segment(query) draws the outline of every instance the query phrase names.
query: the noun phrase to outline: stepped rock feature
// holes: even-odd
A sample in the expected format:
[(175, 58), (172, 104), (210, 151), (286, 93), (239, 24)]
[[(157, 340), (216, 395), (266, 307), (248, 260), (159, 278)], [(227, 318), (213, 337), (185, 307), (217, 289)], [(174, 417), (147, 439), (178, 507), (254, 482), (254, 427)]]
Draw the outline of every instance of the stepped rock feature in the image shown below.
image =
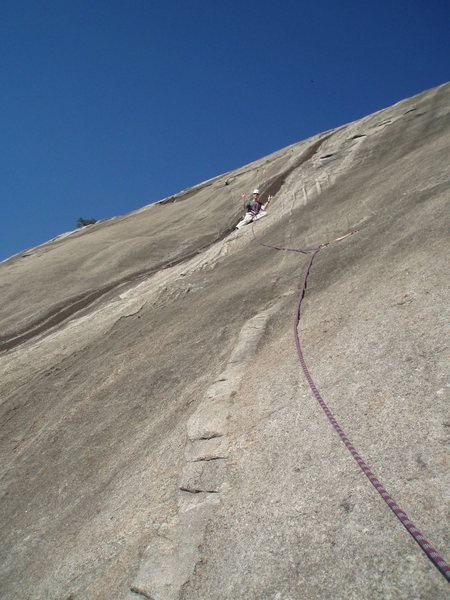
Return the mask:
[(179, 598), (181, 587), (189, 581), (200, 558), (199, 547), (202, 542), (207, 523), (215, 506), (220, 502), (220, 490), (226, 483), (226, 463), (228, 456), (227, 424), (230, 415), (233, 398), (238, 392), (240, 381), (250, 366), (270, 315), (278, 309), (276, 305), (252, 318), (243, 327), (225, 370), (216, 382), (208, 389), (204, 400), (187, 422), (187, 441), (185, 451), (186, 464), (183, 469), (179, 487), (178, 514), (169, 524), (163, 523), (155, 539), (151, 540), (145, 554), (148, 558), (144, 560), (131, 590), (130, 600), (136, 594), (157, 600), (174, 600)]
[(257, 245), (250, 226), (235, 232), (241, 209), (240, 195), (256, 186), (274, 197), (268, 216), (254, 224), (257, 240), (281, 248), (313, 248), (357, 229), (358, 233), (322, 249), (314, 261), (303, 305), (299, 333), (305, 359), (322, 396), (349, 438), (383, 485), (437, 550), (449, 560), (448, 351), (448, 225), (450, 190), (450, 84), (442, 85), (355, 122), (298, 143), (134, 212), (69, 233), (0, 262), (0, 451), (0, 587), (2, 600), (150, 599), (155, 600), (278, 600), (358, 598), (445, 598), (449, 585), (372, 488), (320, 410), (299, 367), (293, 336), (294, 311), (308, 256)]

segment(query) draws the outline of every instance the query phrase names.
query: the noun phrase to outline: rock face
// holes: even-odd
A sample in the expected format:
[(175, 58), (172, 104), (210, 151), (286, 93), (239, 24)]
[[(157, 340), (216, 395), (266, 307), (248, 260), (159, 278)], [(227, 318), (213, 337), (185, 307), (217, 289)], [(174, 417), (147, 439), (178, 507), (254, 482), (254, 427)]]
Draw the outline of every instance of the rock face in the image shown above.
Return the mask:
[(309, 256), (266, 248), (255, 242), (251, 227), (235, 231), (241, 208), (240, 193), (258, 185), (265, 196), (275, 194), (268, 216), (253, 227), (258, 240), (279, 247), (313, 248), (355, 230), (352, 236), (323, 248), (314, 260), (299, 329), (304, 356), (317, 386), (344, 431), (385, 487), (434, 547), (448, 558), (448, 364), (448, 238), (450, 85), (446, 84), (353, 123), (302, 142), (136, 212), (67, 234), (0, 263), (0, 274), (1, 528), (0, 590), (2, 599), (294, 600), (302, 598), (444, 598), (448, 584), (373, 489), (324, 417), (301, 372), (294, 345), (293, 322), (300, 285)]

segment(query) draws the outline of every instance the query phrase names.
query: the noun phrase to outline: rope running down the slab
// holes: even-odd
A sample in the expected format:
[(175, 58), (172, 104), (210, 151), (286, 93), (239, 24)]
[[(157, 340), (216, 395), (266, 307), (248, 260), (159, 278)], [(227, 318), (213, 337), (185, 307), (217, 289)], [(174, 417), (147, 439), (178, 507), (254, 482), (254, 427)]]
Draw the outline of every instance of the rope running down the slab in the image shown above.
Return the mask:
[(352, 444), (341, 428), (321, 396), (310, 374), (301, 349), (298, 330), (300, 320), (301, 306), (306, 290), (308, 276), (314, 259), (321, 249), (345, 239), (357, 232), (352, 231), (340, 237), (312, 249), (298, 249), (273, 246), (262, 242), (256, 237), (252, 223), (253, 238), (259, 245), (280, 251), (293, 252), (311, 255), (305, 271), (294, 320), (294, 334), (298, 357), (304, 374), (314, 396), (336, 432), (370, 482), (395, 515), (419, 545), (442, 575), (450, 582), (450, 567), (415, 526), (404, 511), (399, 507), (369, 468)]

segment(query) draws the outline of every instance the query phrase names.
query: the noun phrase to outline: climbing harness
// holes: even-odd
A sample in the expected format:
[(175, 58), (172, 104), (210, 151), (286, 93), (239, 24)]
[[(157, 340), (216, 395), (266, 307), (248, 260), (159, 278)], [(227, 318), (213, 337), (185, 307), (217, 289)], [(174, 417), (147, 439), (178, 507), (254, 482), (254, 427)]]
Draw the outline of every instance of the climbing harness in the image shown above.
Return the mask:
[(265, 247), (281, 251), (302, 253), (311, 255), (305, 271), (294, 320), (294, 334), (298, 357), (304, 374), (314, 396), (342, 441), (354, 458), (365, 475), (392, 511), (423, 550), (434, 565), (450, 583), (450, 567), (409, 519), (406, 513), (398, 506), (366, 464), (343, 431), (322, 398), (309, 372), (301, 349), (298, 331), (300, 319), (301, 306), (306, 290), (308, 276), (314, 259), (321, 249), (343, 240), (357, 232), (352, 231), (340, 237), (325, 243), (316, 248), (304, 249), (284, 248), (263, 243), (256, 237), (252, 223), (253, 238), (259, 244)]

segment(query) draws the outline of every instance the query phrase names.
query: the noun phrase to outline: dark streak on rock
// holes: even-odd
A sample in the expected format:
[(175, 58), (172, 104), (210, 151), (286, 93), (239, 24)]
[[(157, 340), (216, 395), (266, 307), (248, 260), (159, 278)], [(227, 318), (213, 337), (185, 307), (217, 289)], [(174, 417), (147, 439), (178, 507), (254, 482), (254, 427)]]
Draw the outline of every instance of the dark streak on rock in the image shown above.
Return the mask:
[(288, 169), (267, 182), (266, 184), (261, 186), (263, 190), (261, 197), (262, 204), (266, 201), (269, 195), (275, 196), (285, 182), (287, 178), (293, 171), (313, 157), (324, 142), (332, 136), (334, 132), (332, 132), (323, 137), (309, 147), (299, 158), (293, 166)]
[(141, 596), (149, 600), (155, 600), (155, 598), (149, 594), (144, 590), (136, 586), (131, 586), (130, 589), (131, 592)]
[(190, 462), (208, 462), (218, 460), (227, 460), (227, 457), (223, 456), (216, 456), (214, 457), (209, 457), (199, 458)]
[(191, 489), (184, 487), (183, 487), (178, 488), (182, 491), (193, 494), (204, 493), (214, 494), (219, 493), (218, 490), (210, 490), (193, 488)]
[(11, 349), (44, 332), (61, 323), (76, 313), (87, 307), (97, 300), (116, 288), (127, 285), (148, 277), (161, 270), (170, 268), (190, 259), (213, 244), (224, 238), (234, 229), (234, 226), (223, 232), (211, 242), (201, 248), (191, 252), (188, 254), (168, 262), (160, 264), (150, 269), (136, 272), (96, 290), (90, 291), (82, 295), (73, 298), (68, 302), (53, 308), (53, 309), (30, 325), (26, 328), (12, 336), (6, 337), (0, 337), (0, 352)]

